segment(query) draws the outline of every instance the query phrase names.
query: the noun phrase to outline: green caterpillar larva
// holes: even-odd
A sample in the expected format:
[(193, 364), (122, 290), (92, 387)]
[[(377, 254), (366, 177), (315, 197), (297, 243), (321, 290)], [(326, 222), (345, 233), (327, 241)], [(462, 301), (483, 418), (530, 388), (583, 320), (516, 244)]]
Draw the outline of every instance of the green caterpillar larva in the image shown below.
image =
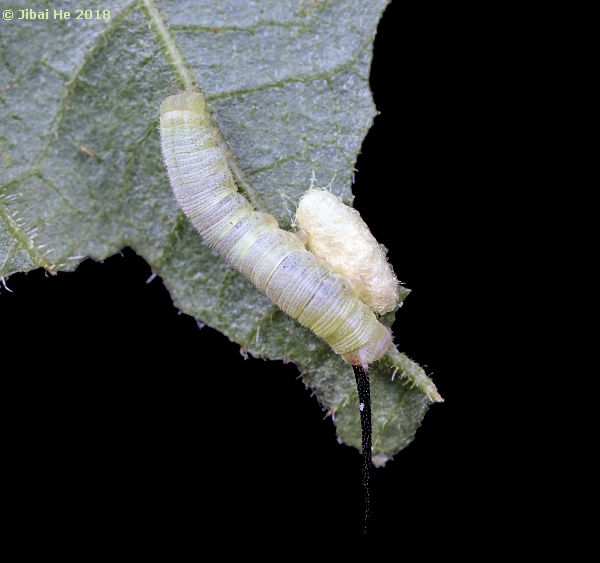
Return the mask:
[(353, 285), (341, 274), (333, 273), (325, 261), (307, 250), (296, 234), (281, 230), (273, 216), (256, 211), (238, 191), (223, 152), (216, 144), (201, 94), (189, 91), (164, 99), (160, 109), (160, 127), (162, 152), (174, 193), (183, 210), (205, 241), (250, 280), (285, 312), (323, 339), (350, 365), (366, 365), (382, 357), (392, 343), (390, 331), (377, 320), (370, 307), (359, 299)]

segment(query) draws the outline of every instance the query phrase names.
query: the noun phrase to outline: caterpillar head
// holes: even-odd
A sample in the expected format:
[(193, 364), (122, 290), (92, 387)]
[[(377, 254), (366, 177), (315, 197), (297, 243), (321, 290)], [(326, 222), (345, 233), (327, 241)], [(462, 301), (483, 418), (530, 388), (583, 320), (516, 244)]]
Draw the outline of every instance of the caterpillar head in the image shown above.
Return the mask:
[(160, 109), (160, 115), (162, 116), (167, 113), (175, 111), (188, 111), (199, 114), (203, 114), (205, 107), (205, 103), (203, 94), (189, 90), (188, 90), (181, 93), (167, 97), (161, 104)]

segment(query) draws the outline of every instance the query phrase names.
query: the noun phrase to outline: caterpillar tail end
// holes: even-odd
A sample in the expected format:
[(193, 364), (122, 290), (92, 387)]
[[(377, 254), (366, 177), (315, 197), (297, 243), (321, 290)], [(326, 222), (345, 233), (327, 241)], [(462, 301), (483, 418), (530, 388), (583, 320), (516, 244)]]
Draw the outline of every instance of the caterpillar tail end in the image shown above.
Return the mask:
[(160, 107), (160, 114), (161, 116), (169, 112), (176, 111), (188, 111), (199, 114), (203, 114), (205, 107), (205, 103), (203, 94), (195, 91), (188, 90), (178, 94), (170, 96), (163, 100)]
[(359, 348), (350, 352), (341, 355), (342, 359), (348, 364), (358, 366), (367, 365), (381, 358), (392, 344), (392, 338), (391, 331), (382, 325), (379, 325), (377, 328), (370, 341)]

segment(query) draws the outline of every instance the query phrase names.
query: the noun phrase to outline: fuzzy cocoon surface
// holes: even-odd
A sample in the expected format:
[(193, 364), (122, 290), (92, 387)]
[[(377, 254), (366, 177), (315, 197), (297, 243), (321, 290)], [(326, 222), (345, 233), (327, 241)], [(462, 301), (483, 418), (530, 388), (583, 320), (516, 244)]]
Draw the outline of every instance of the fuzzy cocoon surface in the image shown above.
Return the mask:
[(315, 254), (327, 260), (335, 273), (341, 274), (353, 284), (361, 300), (377, 313), (382, 314), (392, 310), (397, 302), (397, 279), (382, 249), (357, 211), (346, 205), (337, 197), (327, 190), (319, 189), (310, 189), (301, 199), (298, 206), (296, 219), (299, 227), (307, 232), (308, 238), (307, 247)]

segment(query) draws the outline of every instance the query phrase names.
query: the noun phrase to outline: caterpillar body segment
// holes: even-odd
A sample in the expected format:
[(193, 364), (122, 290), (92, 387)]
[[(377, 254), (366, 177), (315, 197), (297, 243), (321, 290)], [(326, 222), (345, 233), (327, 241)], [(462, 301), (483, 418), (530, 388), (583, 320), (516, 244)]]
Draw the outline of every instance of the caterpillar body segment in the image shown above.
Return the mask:
[(307, 250), (302, 240), (292, 233), (281, 230), (273, 216), (255, 211), (245, 197), (239, 193), (227, 164), (226, 155), (217, 145), (204, 108), (203, 95), (188, 91), (165, 99), (161, 105), (160, 114), (161, 147), (173, 191), (184, 212), (207, 243), (249, 279), (284, 311), (327, 342), (350, 365), (366, 365), (382, 357), (392, 343), (390, 331), (379, 322), (370, 308), (357, 297), (351, 283), (341, 274), (333, 273), (324, 261)]

